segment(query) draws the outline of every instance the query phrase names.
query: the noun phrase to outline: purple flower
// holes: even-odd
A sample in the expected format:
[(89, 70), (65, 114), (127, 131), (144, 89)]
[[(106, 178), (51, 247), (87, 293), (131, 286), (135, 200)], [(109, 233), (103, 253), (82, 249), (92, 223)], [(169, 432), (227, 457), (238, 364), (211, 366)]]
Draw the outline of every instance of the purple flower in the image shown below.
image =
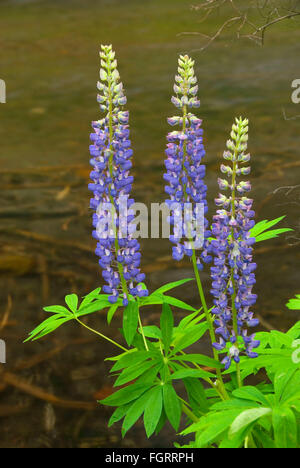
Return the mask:
[[(197, 80), (194, 73), (194, 62), (187, 56), (180, 56), (178, 74), (175, 78), (176, 82), (174, 88), (176, 95), (172, 97), (172, 103), (178, 108), (182, 110), (182, 116), (175, 116), (168, 119), (170, 126), (180, 125), (182, 130), (169, 133), (167, 139), (168, 143), (165, 153), (167, 157), (165, 165), (167, 171), (164, 175), (164, 179), (167, 183), (165, 191), (169, 197), (166, 201), (172, 214), (169, 220), (173, 228), (173, 233), (170, 237), (171, 242), (175, 244), (173, 248), (173, 258), (178, 261), (186, 255), (190, 258), (196, 250), (198, 270), (203, 269), (203, 262), (208, 264), (211, 260), (208, 239), (210, 232), (208, 228), (209, 224), (205, 216), (208, 210), (206, 196), (207, 188), (204, 182), (205, 168), (203, 161), (205, 154), (203, 142), (203, 131), (201, 127), (202, 121), (190, 112), (189, 108), (199, 107), (200, 101), (195, 97), (198, 91)], [(201, 254), (197, 252), (202, 249)]]
[(98, 241), (96, 251), (106, 284), (102, 290), (109, 295), (109, 300), (112, 304), (117, 302), (121, 293), (124, 307), (128, 304), (129, 295), (141, 297), (149, 293), (142, 283), (145, 277), (140, 270), (140, 245), (134, 237), (136, 227), (132, 222), (134, 217), (131, 208), (134, 201), (130, 196), (133, 179), (129, 172), (132, 166), (131, 158), (133, 153), (129, 136), (129, 113), (120, 109), (126, 102), (118, 71), (114, 53), (111, 46), (101, 46), (100, 56), (101, 60), (100, 80), (98, 88), (101, 93), (97, 98), (101, 109), (106, 112), (106, 116), (101, 120), (93, 122), (92, 126), (94, 131), (91, 135), (92, 144), (90, 148), (92, 170), (89, 188), (94, 194), (89, 206), (94, 210), (93, 221), (94, 230), (93, 237)]
[(224, 154), (224, 159), (232, 161), (232, 167), (221, 165), (221, 171), (229, 177), (230, 181), (219, 179), (219, 186), (222, 191), (231, 187), (231, 195), (228, 197), (221, 193), (215, 201), (219, 209), (214, 217), (212, 228), (212, 234), (214, 238), (211, 243), (214, 260), (211, 268), (212, 286), (211, 292), (214, 298), (214, 307), (212, 312), (216, 317), (215, 323), (216, 327), (216, 335), (220, 336), (220, 342), (213, 345), (217, 350), (226, 352), (226, 343), (230, 344), (227, 348), (227, 355), (223, 361), (227, 370), (233, 359), (237, 364), (243, 347), (248, 356), (252, 358), (258, 355), (252, 350), (259, 346), (260, 342), (255, 340), (255, 335), (248, 336), (247, 329), (258, 325), (259, 321), (253, 317), (252, 307), (256, 302), (257, 296), (251, 292), (256, 281), (254, 272), (256, 268), (252, 255), (252, 246), (256, 240), (251, 237), (250, 231), (254, 224), (253, 218), (255, 214), (252, 208), (253, 200), (242, 195), (251, 190), (250, 182), (238, 182), (236, 177), (250, 172), (250, 168), (239, 167), (250, 160), (250, 156), (244, 154), (247, 148), (248, 132), (248, 120), (237, 119), (231, 131), (231, 139), (227, 143), (228, 150)]

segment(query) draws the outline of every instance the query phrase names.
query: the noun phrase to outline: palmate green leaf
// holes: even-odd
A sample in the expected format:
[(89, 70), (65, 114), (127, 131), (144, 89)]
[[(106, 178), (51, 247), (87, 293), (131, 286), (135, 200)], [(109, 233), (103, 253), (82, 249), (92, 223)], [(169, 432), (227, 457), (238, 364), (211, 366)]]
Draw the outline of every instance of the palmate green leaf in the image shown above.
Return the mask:
[(147, 404), (145, 408), (144, 417), (144, 424), (147, 436), (148, 438), (154, 433), (157, 426), (159, 422), (161, 416), (163, 405), (163, 397), (162, 392), (163, 394), (162, 386), (157, 386), (150, 390)]
[(290, 299), (288, 303), (286, 304), (289, 309), (294, 310), (300, 310), (300, 295), (296, 295), (296, 298), (294, 299)]
[(297, 448), (297, 422), (295, 416), (293, 412), (290, 408), (286, 407), (277, 407), (273, 409), (272, 416), (272, 420), (274, 431), (274, 435), (275, 443), (277, 448)]
[(125, 339), (129, 347), (131, 345), (137, 330), (138, 324), (138, 320), (139, 312), (138, 303), (136, 302), (129, 302), (129, 304), (125, 307), (123, 315), (123, 330)]
[(75, 319), (101, 310), (110, 306), (108, 299), (108, 295), (102, 295), (100, 294), (96, 295), (95, 290), (89, 298), (90, 299), (83, 304), (85, 300), (84, 298), (78, 309), (78, 298), (76, 294), (66, 295), (65, 301), (69, 308), (68, 310), (65, 306), (57, 305), (44, 307), (44, 311), (55, 314), (53, 316), (48, 318), (35, 328), (29, 335), (25, 342), (32, 340), (36, 340), (56, 330), (58, 327), (67, 322)]
[(170, 383), (166, 383), (163, 387), (163, 402), (166, 415), (173, 428), (177, 431), (179, 427), (181, 416), (181, 405), (178, 397), (173, 387)]
[(268, 407), (261, 407), (257, 408), (247, 409), (237, 416), (231, 425), (229, 431), (229, 439), (234, 437), (237, 433), (241, 431), (254, 422), (265, 416), (272, 414), (272, 409)]
[(172, 311), (170, 306), (169, 305), (164, 303), (162, 308), (162, 312), (160, 320), (161, 334), (165, 352), (167, 354), (169, 351), (171, 342), (172, 342), (173, 329), (174, 325), (174, 319)]

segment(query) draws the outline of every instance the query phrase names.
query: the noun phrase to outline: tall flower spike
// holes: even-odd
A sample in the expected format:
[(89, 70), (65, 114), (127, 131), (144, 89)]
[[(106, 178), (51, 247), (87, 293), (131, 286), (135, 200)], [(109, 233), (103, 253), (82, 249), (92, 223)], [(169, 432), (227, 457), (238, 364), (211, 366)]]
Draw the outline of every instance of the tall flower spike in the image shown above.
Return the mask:
[[(163, 175), (168, 185), (164, 188), (170, 198), (166, 202), (173, 213), (170, 217), (170, 222), (175, 232), (169, 238), (174, 245), (173, 250), (173, 259), (180, 261), (185, 255), (192, 257), (194, 248), (202, 247), (201, 254), (197, 252), (197, 266), (200, 271), (203, 267), (203, 262), (208, 263), (212, 260), (209, 251), (209, 244), (207, 240), (210, 235), (208, 228), (209, 224), (205, 216), (208, 210), (206, 196), (207, 188), (204, 182), (205, 168), (203, 161), (205, 154), (203, 142), (203, 131), (201, 127), (202, 121), (193, 114), (191, 109), (200, 107), (200, 102), (197, 97), (198, 90), (197, 81), (194, 71), (194, 61), (186, 55), (179, 58), (178, 74), (175, 78), (174, 90), (175, 94), (170, 101), (181, 111), (181, 115), (169, 118), (168, 122), (171, 126), (180, 125), (181, 130), (168, 133), (165, 165), (167, 172)], [(184, 216), (184, 222), (178, 233), (178, 215), (182, 216), (189, 206), (189, 216)], [(199, 222), (203, 223), (202, 228), (201, 239), (195, 229), (195, 225), (199, 227)]]
[(212, 312), (215, 316), (216, 333), (221, 340), (213, 345), (217, 350), (227, 352), (226, 356), (223, 361), (227, 370), (231, 366), (232, 359), (238, 364), (240, 360), (240, 354), (243, 350), (251, 359), (258, 356), (253, 350), (260, 345), (254, 334), (248, 335), (248, 328), (258, 325), (259, 321), (253, 317), (251, 307), (255, 304), (257, 296), (251, 292), (256, 281), (254, 272), (257, 267), (252, 258), (252, 246), (255, 241), (250, 235), (250, 230), (255, 224), (253, 218), (255, 214), (252, 208), (253, 200), (247, 198), (246, 193), (252, 189), (248, 181), (238, 181), (238, 177), (250, 174), (250, 167), (243, 166), (250, 161), (250, 155), (246, 154), (248, 137), (248, 119), (237, 119), (232, 127), (231, 138), (227, 143), (227, 150), (224, 154), (225, 161), (231, 161), (231, 165), (221, 165), (221, 171), (228, 179), (219, 179), (219, 186), (222, 191), (230, 189), (229, 197), (221, 193), (215, 201), (219, 209), (214, 217), (212, 232), (215, 239), (211, 242), (215, 264), (211, 267), (212, 287), (211, 293), (214, 297), (214, 307)]
[(100, 258), (99, 263), (103, 270), (103, 277), (107, 284), (103, 289), (109, 296), (109, 302), (116, 303), (121, 294), (124, 307), (128, 304), (129, 295), (141, 297), (149, 294), (141, 283), (146, 276), (140, 271), (140, 245), (133, 235), (136, 227), (132, 224), (133, 214), (130, 208), (135, 201), (129, 198), (133, 179), (129, 172), (132, 166), (131, 158), (133, 153), (129, 136), (129, 113), (123, 110), (126, 100), (118, 71), (114, 52), (111, 46), (101, 46), (100, 58), (101, 63), (98, 101), (100, 105), (100, 110), (106, 114), (102, 120), (91, 122), (94, 131), (91, 135), (92, 144), (90, 148), (92, 170), (91, 175), (92, 183), (89, 184), (89, 189), (94, 193), (89, 206), (95, 211), (93, 218), (93, 237), (98, 240), (96, 253)]

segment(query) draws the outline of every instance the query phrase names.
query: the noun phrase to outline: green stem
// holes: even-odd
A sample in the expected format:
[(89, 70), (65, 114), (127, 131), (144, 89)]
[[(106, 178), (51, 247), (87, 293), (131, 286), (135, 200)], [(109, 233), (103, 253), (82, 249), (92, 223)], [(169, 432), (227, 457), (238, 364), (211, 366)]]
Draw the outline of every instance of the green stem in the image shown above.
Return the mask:
[(182, 403), (182, 409), (185, 414), (194, 422), (196, 423), (200, 420), (199, 419), (185, 404), (186, 403)]
[(76, 317), (75, 316), (76, 321), (82, 326), (97, 335), (113, 344), (119, 348), (126, 352), (128, 351), (126, 348), (121, 345), (117, 343), (113, 340), (99, 332), (93, 329), (84, 323)]
[[(200, 277), (197, 265), (196, 256), (195, 252), (193, 249), (192, 261), (196, 280), (200, 298), (204, 311), (209, 328), (210, 339), (212, 344), (216, 342), (216, 338), (212, 318), (208, 309)], [(219, 389), (225, 399), (229, 398), (225, 387), (220, 369), (216, 369), (217, 376)], [(219, 357), (216, 349), (212, 346), (214, 358), (217, 361), (219, 361)]]
[(149, 351), (149, 349), (146, 338), (144, 332), (142, 323), (141, 319), (140, 314), (139, 312), (138, 315), (139, 326), (141, 330), (141, 332), (143, 339), (146, 351)]

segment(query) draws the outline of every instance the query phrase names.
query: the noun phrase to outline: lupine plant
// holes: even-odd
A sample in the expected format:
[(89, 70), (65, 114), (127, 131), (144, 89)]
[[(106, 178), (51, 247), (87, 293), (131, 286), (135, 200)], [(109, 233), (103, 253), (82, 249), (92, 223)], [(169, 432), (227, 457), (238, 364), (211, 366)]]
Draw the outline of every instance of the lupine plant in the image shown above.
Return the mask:
[[(92, 123), (90, 154), (92, 167), (90, 188), (92, 195), (90, 206), (93, 211), (93, 236), (97, 242), (96, 251), (105, 285), (89, 293), (80, 302), (77, 295), (70, 294), (65, 297), (66, 306), (50, 306), (43, 309), (53, 314), (29, 334), (28, 340), (36, 340), (50, 333), (66, 322), (74, 320), (121, 350), (121, 354), (106, 359), (114, 364), (110, 370), (115, 377), (115, 391), (99, 404), (115, 407), (108, 426), (122, 420), (122, 436), (126, 434), (142, 415), (147, 437), (159, 433), (168, 421), (183, 437), (183, 447), (200, 448), (300, 448), (300, 321), (285, 333), (274, 330), (270, 332), (252, 332), (258, 324), (254, 308), (257, 297), (254, 291), (256, 263), (252, 259), (256, 243), (276, 237), (290, 229), (273, 229), (284, 217), (254, 223), (253, 199), (247, 198), (252, 186), (244, 179), (250, 172), (250, 156), (247, 152), (249, 121), (238, 117), (233, 124), (221, 167), (222, 177), (218, 179), (220, 193), (215, 200), (216, 210), (210, 225), (205, 174), (202, 122), (192, 111), (200, 106), (193, 59), (180, 55), (172, 100), (179, 114), (168, 119), (169, 124), (178, 128), (168, 134), (165, 160), (167, 204), (172, 209), (169, 221), (173, 230), (170, 238), (174, 260), (179, 261), (185, 256), (190, 260), (194, 277), (167, 284), (149, 293), (140, 267), (141, 259), (140, 245), (135, 237), (133, 200), (130, 196), (133, 178), (130, 174), (133, 152), (131, 148), (128, 111), (124, 110), (126, 99), (118, 71), (114, 52), (111, 46), (101, 46), (101, 64), (98, 102), (105, 117)], [(80, 318), (107, 309), (107, 322), (111, 323), (118, 309), (123, 317), (120, 344), (94, 329)], [(168, 294), (171, 290), (194, 280), (199, 296), (199, 306), (196, 308)], [(161, 306), (160, 325), (143, 325), (143, 314), (152, 306)], [(210, 268), (211, 278), (210, 296), (206, 296), (201, 282), (201, 270)], [(207, 333), (211, 344), (206, 354), (196, 353), (197, 344)], [(189, 213), (179, 233), (177, 211), (187, 207)], [(202, 238), (197, 235), (194, 221), (203, 217)], [(291, 309), (300, 310), (300, 295), (286, 305)], [(181, 310), (182, 320), (174, 321), (173, 307)]]

